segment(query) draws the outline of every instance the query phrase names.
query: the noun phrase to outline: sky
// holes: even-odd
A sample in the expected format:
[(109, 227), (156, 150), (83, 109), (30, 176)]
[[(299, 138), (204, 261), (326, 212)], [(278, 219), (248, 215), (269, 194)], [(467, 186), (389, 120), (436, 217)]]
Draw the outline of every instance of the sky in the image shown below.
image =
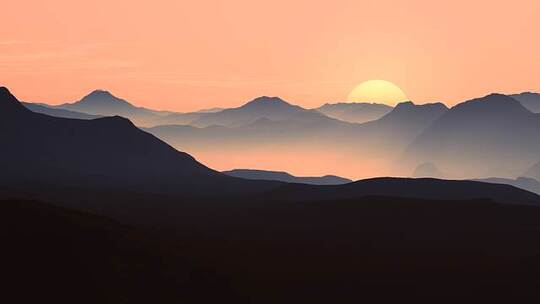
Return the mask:
[(313, 1), (276, 0), (268, 1), (240, 0), (155, 0), (151, 1), (113, 0), (76, 1), (70, 0), (19, 0), (3, 2), (0, 23), (0, 85), (6, 86), (22, 100), (55, 104), (75, 101), (95, 89), (105, 89), (139, 106), (160, 109), (187, 111), (203, 108), (238, 106), (260, 95), (279, 96), (289, 101), (309, 108), (328, 102), (344, 101), (356, 85), (371, 79), (385, 79), (398, 85), (410, 99), (418, 103), (441, 101), (451, 105), (464, 100), (494, 92), (511, 93), (540, 90), (540, 0), (495, 1), (353, 0)]

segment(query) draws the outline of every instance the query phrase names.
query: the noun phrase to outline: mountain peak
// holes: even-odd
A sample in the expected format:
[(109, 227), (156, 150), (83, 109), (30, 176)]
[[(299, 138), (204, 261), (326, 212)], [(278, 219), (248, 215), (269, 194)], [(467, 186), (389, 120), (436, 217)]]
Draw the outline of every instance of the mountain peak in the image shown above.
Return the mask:
[(30, 111), (26, 109), (19, 101), (9, 90), (8, 88), (4, 87), (0, 87), (0, 114), (10, 114), (23, 112), (27, 112)]
[(82, 98), (78, 103), (91, 104), (99, 104), (103, 105), (112, 104), (131, 106), (131, 104), (126, 101), (115, 96), (108, 91), (104, 90), (95, 90), (90, 93)]
[(270, 106), (283, 106), (285, 105), (290, 106), (290, 104), (278, 97), (261, 96), (261, 97), (256, 98), (244, 105), (244, 107), (251, 107)]
[(416, 106), (412, 101), (406, 101), (398, 103), (395, 107), (396, 109), (401, 108), (410, 108)]
[(479, 111), (487, 113), (494, 113), (507, 114), (510, 112), (529, 112), (520, 102), (513, 98), (507, 95), (497, 93), (493, 93), (482, 97), (473, 99), (459, 104), (453, 107), (452, 109), (454, 112), (465, 111)]
[(440, 102), (430, 103), (420, 104), (416, 104), (411, 101), (403, 101), (405, 102), (398, 103), (395, 108), (396, 109), (403, 109), (422, 108), (427, 108), (444, 109), (448, 109), (446, 105)]
[(99, 89), (92, 91), (91, 93), (86, 96), (87, 97), (104, 97), (115, 98), (110, 92), (105, 90)]
[(389, 114), (394, 113), (404, 113), (414, 111), (439, 111), (443, 112), (449, 109), (448, 108), (448, 107), (442, 103), (438, 102), (437, 103), (415, 104), (411, 101), (407, 101), (397, 104), (395, 107)]

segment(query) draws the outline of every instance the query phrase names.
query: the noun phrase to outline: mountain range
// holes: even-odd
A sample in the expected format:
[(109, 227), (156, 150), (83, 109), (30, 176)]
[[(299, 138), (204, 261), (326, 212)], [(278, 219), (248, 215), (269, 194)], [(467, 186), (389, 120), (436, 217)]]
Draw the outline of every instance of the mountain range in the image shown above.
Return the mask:
[[(257, 167), (261, 158), (267, 163), (274, 158), (270, 169), (313, 175), (330, 172), (343, 176), (362, 178), (379, 175), (428, 176), (443, 176), (453, 178), (479, 178), (493, 176), (514, 178), (524, 176), (539, 178), (538, 144), (533, 140), (529, 140), (538, 129), (534, 112), (538, 111), (540, 93), (525, 93), (510, 95), (495, 94), (456, 105), (449, 110), (441, 103), (418, 105), (408, 102), (399, 104), (394, 108), (378, 104), (360, 103), (350, 103), (326, 104), (314, 110), (309, 110), (291, 104), (277, 97), (263, 97), (257, 98), (237, 108), (205, 110), (187, 113), (162, 112), (136, 107), (106, 91), (96, 90), (77, 102), (54, 107), (41, 104), (24, 104), (33, 111), (60, 117), (90, 119), (102, 116), (120, 115), (133, 120), (136, 125), (150, 127), (144, 129), (177, 148), (195, 155), (206, 163), (218, 169), (236, 167)], [(296, 167), (292, 159), (302, 157), (308, 162), (317, 163), (316, 170), (305, 172)], [(437, 172), (414, 172), (421, 164), (431, 164)]]
[(149, 193), (183, 196), (207, 193), (207, 188), (221, 189), (221, 197), (227, 193), (257, 191), (259, 185), (264, 188), (273, 184), (234, 178), (210, 169), (196, 161), (192, 156), (178, 151), (151, 135), (135, 127), (129, 120), (117, 116), (86, 120), (60, 118), (32, 112), (26, 108), (5, 88), (0, 88), (0, 140), (3, 144), (1, 164), (2, 172), (0, 179), (2, 185), (10, 187), (12, 191), (17, 188), (43, 190), (61, 185), (65, 187), (135, 191), (142, 189)]
[[(4, 145), (0, 162), (3, 169), (0, 178), (0, 187), (10, 190), (5, 193), (43, 192), (52, 191), (57, 188), (78, 189), (133, 193), (141, 192), (172, 197), (199, 197), (256, 196), (265, 193), (280, 193), (291, 186), (275, 181), (252, 180), (233, 177), (210, 169), (198, 162), (189, 154), (177, 151), (164, 142), (134, 126), (129, 120), (119, 117), (108, 117), (86, 120), (54, 117), (30, 111), (17, 100), (5, 87), (0, 89), (0, 140)], [(510, 197), (519, 202), (526, 203), (534, 199), (526, 192), (521, 193), (515, 188), (505, 188), (501, 185), (499, 190), (484, 191), (481, 185), (455, 184), (451, 182), (432, 180), (382, 179), (326, 187), (330, 188), (307, 188), (313, 193), (324, 192), (324, 197), (344, 198), (383, 194), (386, 192), (371, 192), (364, 189), (385, 189), (387, 194), (403, 195), (425, 195), (429, 198), (442, 198), (447, 197), (463, 199), (480, 197), (506, 200)], [(395, 122), (394, 117), (417, 117), (416, 121), (426, 123), (420, 119), (427, 113), (440, 115), (447, 108), (439, 105), (426, 105), (417, 110), (413, 104), (407, 103), (397, 107), (379, 122), (384, 127), (388, 121)], [(469, 187), (466, 195), (457, 196), (459, 186)], [(429, 192), (420, 189), (431, 184)], [(302, 191), (307, 199), (313, 195)], [(327, 118), (327, 122), (335, 123), (333, 119)], [(414, 185), (422, 185), (417, 191)], [(363, 129), (371, 126), (358, 125)], [(297, 194), (286, 194), (288, 198)], [(413, 192), (404, 191), (399, 189), (409, 189)]]
[[(3, 244), (0, 259), (6, 289), (24, 303), (50, 299), (57, 303), (151, 303), (213, 303), (217, 301), (236, 303), (346, 303), (372, 299), (386, 303), (414, 299), (440, 300), (442, 295), (451, 302), (478, 297), (479, 301), (504, 299), (519, 301), (537, 293), (540, 247), (538, 243), (540, 196), (526, 190), (535, 182), (529, 179), (472, 181), (423, 178), (377, 178), (332, 185), (319, 185), (281, 181), (244, 179), (217, 172), (119, 116), (84, 119), (54, 117), (30, 111), (5, 88), (0, 88), (0, 168), (0, 219)], [(323, 156), (339, 146), (352, 152), (349, 159), (360, 158), (361, 171), (379, 157), (399, 157), (415, 140), (424, 140), (425, 133), (451, 120), (450, 130), (439, 135), (445, 139), (464, 136), (457, 127), (461, 123), (480, 128), (470, 133), (485, 135), (492, 129), (468, 123), (468, 115), (480, 115), (480, 120), (512, 127), (499, 112), (504, 111), (509, 117), (525, 119), (516, 130), (525, 130), (537, 117), (508, 96), (491, 96), (448, 109), (442, 104), (418, 105), (404, 102), (378, 120), (360, 124), (344, 122), (266, 98), (254, 105), (274, 115), (273, 107), (281, 108), (280, 115), (248, 120), (244, 109), (205, 118), (206, 122), (228, 123), (237, 118), (246, 125), (196, 127), (192, 126), (166, 126), (149, 129), (172, 132), (178, 146), (203, 143), (228, 158), (246, 158), (245, 148), (262, 147), (269, 156), (283, 153), (287, 145), (306, 148), (295, 155), (291, 162), (340, 168), (339, 162), (327, 161)], [(422, 172), (452, 172), (452, 168), (429, 157)], [(259, 174), (290, 178), (286, 173), (238, 171), (227, 174)], [(348, 168), (354, 165), (341, 155), (334, 155)], [(463, 152), (453, 150), (460, 157), (471, 153), (463, 146)], [(309, 150), (325, 148), (316, 158)], [(260, 165), (267, 161), (260, 157), (253, 159)], [(419, 147), (441, 152), (423, 143)]]

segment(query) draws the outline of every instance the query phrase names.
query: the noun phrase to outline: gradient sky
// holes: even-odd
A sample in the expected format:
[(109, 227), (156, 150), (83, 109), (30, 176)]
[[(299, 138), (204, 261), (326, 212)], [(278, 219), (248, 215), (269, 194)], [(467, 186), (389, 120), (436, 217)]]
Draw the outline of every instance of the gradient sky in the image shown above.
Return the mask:
[(422, 0), (384, 1), (335, 0), (331, 1), (285, 0), (262, 1), (244, 0), (184, 1), (178, 0), (130, 1), (17, 0), (3, 3), (0, 21), (0, 85), (8, 86), (20, 99), (54, 104), (77, 100), (93, 89), (106, 89), (140, 106), (183, 111), (217, 106), (224, 107), (239, 105), (259, 95), (280, 96), (292, 102), (311, 108), (325, 102), (344, 100), (355, 85), (370, 79), (384, 79), (399, 85), (409, 98), (417, 102), (442, 101), (449, 104), (495, 91), (509, 93), (540, 89), (540, 0), (488, 1), (426, 1)]

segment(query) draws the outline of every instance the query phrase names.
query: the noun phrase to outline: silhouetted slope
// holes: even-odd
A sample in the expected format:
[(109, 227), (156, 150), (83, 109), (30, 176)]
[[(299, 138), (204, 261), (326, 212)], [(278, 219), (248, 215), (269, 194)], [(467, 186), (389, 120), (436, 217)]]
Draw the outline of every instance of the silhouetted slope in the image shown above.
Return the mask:
[(273, 183), (241, 180), (214, 171), (197, 162), (194, 158), (187, 154), (176, 150), (153, 136), (136, 128), (129, 120), (117, 116), (90, 120), (80, 120), (59, 118), (31, 112), (23, 106), (3, 87), (0, 92), (0, 141), (3, 147), (0, 162), (1, 169), (0, 182), (5, 185), (12, 185), (20, 188), (29, 187), (39, 190), (48, 191), (47, 187), (69, 187), (127, 190), (149, 193), (186, 196), (201, 195), (222, 195), (255, 191), (260, 188), (272, 187)]
[(391, 111), (378, 120), (369, 122), (363, 124), (365, 136), (372, 141), (370, 144), (381, 144), (384, 148), (393, 150), (395, 153), (401, 151), (424, 130), (445, 113), (448, 109), (444, 104), (440, 103), (427, 104), (417, 105), (409, 101), (400, 103)]
[(523, 93), (510, 95), (510, 97), (511, 97), (517, 100), (526, 108), (530, 111), (534, 113), (540, 113), (540, 93), (524, 92)]
[(252, 123), (263, 118), (272, 121), (276, 121), (291, 120), (299, 122), (323, 120), (331, 119), (316, 111), (312, 110), (307, 110), (298, 106), (292, 105), (277, 97), (268, 97), (264, 96), (255, 99), (238, 108), (227, 109), (213, 113), (207, 113), (202, 115), (197, 119), (191, 122), (192, 125), (202, 127), (216, 125), (231, 127), (236, 127)]
[(512, 98), (501, 94), (493, 94), (482, 98), (475, 99), (456, 105), (421, 134), (409, 147), (404, 159), (412, 168), (421, 163), (430, 162), (437, 164), (440, 170), (451, 177), (464, 178), (483, 176), (506, 176), (511, 177), (521, 175), (530, 164), (538, 160), (540, 153), (540, 141), (535, 140), (540, 132), (540, 116), (532, 113), (522, 106), (519, 102)]
[(442, 103), (434, 103), (417, 105), (410, 101), (400, 103), (391, 111), (372, 124), (386, 125), (384, 124), (395, 125), (405, 125), (409, 124), (415, 126), (420, 123), (424, 126), (427, 126), (445, 113), (449, 109)]
[(177, 244), (170, 242), (160, 241), (135, 229), (122, 225), (109, 219), (37, 202), (23, 201), (0, 201), (0, 236), (2, 240), (2, 249), (0, 253), (0, 265), (2, 269), (2, 298), (18, 303), (29, 303), (45, 301), (51, 303), (176, 303), (180, 302), (197, 303), (227, 299), (231, 301), (239, 301), (228, 288), (226, 283), (209, 274), (208, 270), (197, 265), (193, 257), (187, 257)]
[(476, 182), (472, 181), (444, 180), (428, 178), (411, 179), (405, 178), (373, 178), (342, 185), (317, 186), (297, 184), (287, 184), (273, 191), (269, 195), (278, 199), (294, 200), (299, 201), (341, 199), (350, 199), (371, 196), (404, 197), (443, 200), (487, 199), (503, 203), (528, 204), (540, 204), (540, 196), (530, 192), (507, 185)]
[(38, 104), (32, 103), (22, 103), (24, 106), (33, 112), (39, 113), (51, 116), (66, 118), (79, 119), (94, 119), (102, 117), (98, 115), (93, 115), (84, 113), (61, 109), (57, 108), (53, 108), (46, 106)]
[(298, 183), (318, 185), (332, 185), (343, 184), (347, 183), (352, 182), (352, 180), (332, 175), (328, 175), (319, 177), (297, 177), (285, 172), (271, 171), (262, 170), (242, 169), (233, 169), (235, 170), (225, 171), (222, 173), (232, 176), (246, 179), (259, 180), (269, 180), (280, 181), (290, 183)]
[(534, 178), (522, 177), (518, 177), (517, 179), (497, 178), (493, 178), (475, 179), (475, 181), (485, 182), (487, 183), (506, 184), (532, 192), (540, 195), (540, 182)]
[(327, 116), (344, 121), (354, 123), (362, 123), (379, 119), (392, 110), (392, 107), (383, 104), (369, 103), (339, 103), (331, 104), (327, 103), (320, 107), (315, 109)]

